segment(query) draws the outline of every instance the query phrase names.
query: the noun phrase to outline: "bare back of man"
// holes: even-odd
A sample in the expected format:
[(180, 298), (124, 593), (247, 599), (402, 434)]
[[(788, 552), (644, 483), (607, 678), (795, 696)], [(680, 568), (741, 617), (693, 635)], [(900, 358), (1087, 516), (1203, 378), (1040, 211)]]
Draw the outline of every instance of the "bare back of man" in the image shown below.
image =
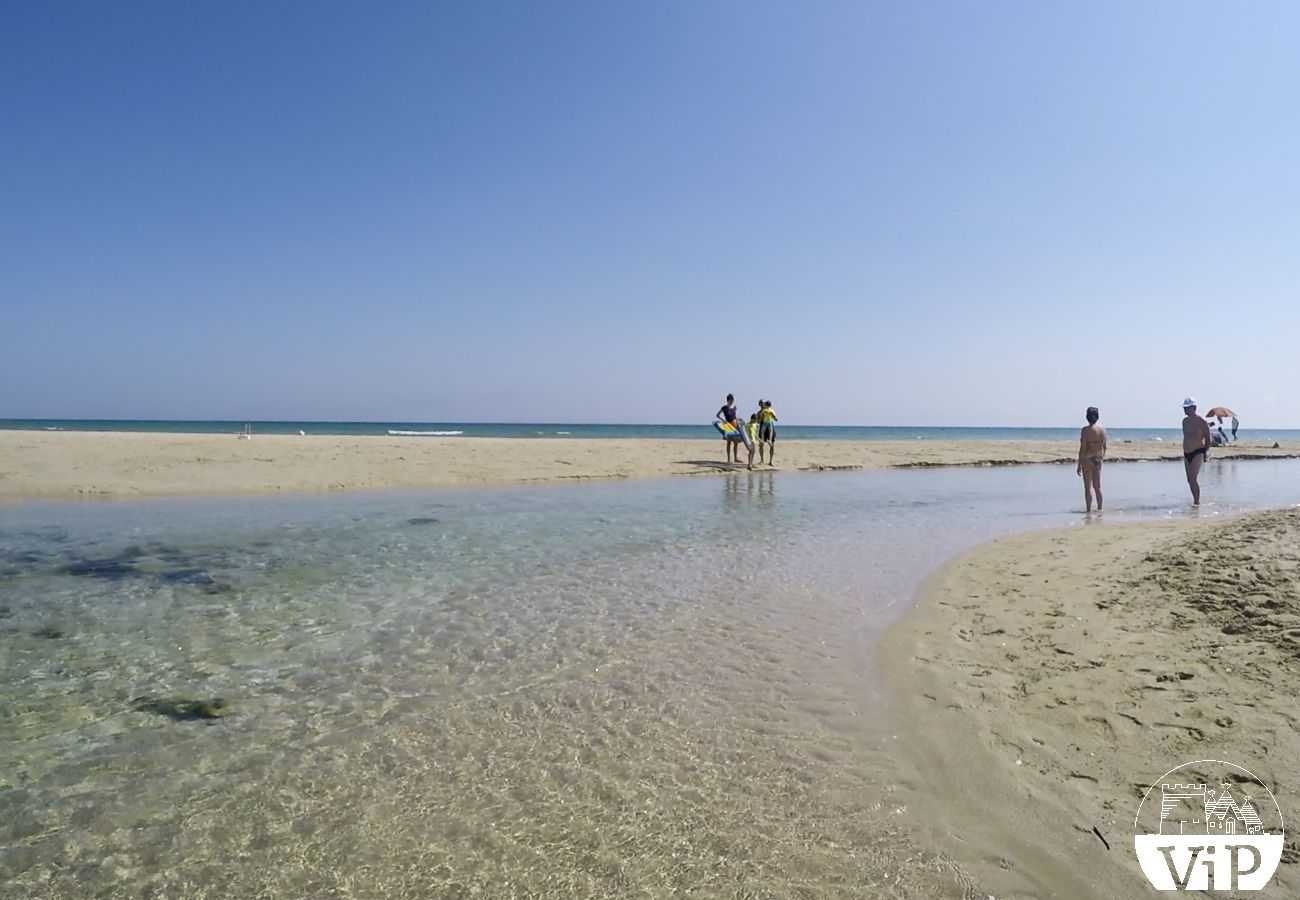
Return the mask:
[(1200, 501), (1199, 473), (1208, 456), (1208, 451), (1212, 443), (1212, 435), (1208, 424), (1196, 414), (1196, 405), (1188, 399), (1184, 406), (1185, 415), (1182, 422), (1183, 438), (1183, 453), (1187, 480), (1192, 496), (1194, 505), (1199, 505)]

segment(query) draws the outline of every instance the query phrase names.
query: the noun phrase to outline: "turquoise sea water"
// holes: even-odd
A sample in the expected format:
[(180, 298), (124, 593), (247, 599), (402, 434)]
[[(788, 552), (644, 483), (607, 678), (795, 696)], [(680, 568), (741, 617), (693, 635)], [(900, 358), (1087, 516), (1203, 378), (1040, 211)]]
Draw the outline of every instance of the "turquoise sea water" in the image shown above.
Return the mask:
[[(0, 895), (7, 897), (632, 896), (964, 896), (951, 865), (919, 848), (889, 798), (901, 757), (876, 722), (883, 700), (872, 642), (905, 608), (923, 575), (965, 547), (1017, 530), (1205, 515), (1300, 503), (1300, 461), (1212, 461), (1204, 473), (1206, 507), (1189, 510), (1180, 465), (1150, 462), (1107, 469), (1108, 512), (1084, 519), (1074, 472), (1061, 467), (835, 473), (744, 473), (721, 478), (336, 496), (39, 503), (0, 506)], [(216, 697), (227, 699), (234, 714), (214, 721), (169, 718), (159, 700)]]
[[(385, 435), (394, 432), (438, 437), (581, 438), (639, 437), (669, 439), (695, 439), (716, 437), (708, 421), (682, 425), (507, 423), (333, 422), (259, 422), (231, 421), (0, 419), (0, 430), (109, 431), (176, 433), (240, 433), (248, 423), (256, 434), (284, 434)], [(780, 424), (781, 439), (836, 440), (911, 440), (915, 439), (976, 440), (1077, 439), (1080, 426), (1025, 428), (976, 427), (838, 426)], [(1182, 440), (1178, 425), (1172, 428), (1126, 429), (1114, 428), (1109, 431), (1112, 441), (1161, 439)], [(1300, 429), (1242, 429), (1238, 432), (1239, 440), (1251, 442), (1300, 441)]]

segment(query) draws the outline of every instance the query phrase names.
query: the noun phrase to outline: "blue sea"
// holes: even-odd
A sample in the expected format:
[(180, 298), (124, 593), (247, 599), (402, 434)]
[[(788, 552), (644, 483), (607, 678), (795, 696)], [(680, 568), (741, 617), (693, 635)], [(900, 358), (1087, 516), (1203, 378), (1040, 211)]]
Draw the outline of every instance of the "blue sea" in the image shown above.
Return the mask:
[[(922, 577), (955, 554), (993, 537), (1030, 529), (1218, 516), (1300, 502), (1300, 460), (1212, 461), (1204, 470), (1205, 506), (1189, 508), (1181, 464), (1158, 462), (1107, 469), (1105, 514), (1084, 517), (1074, 472), (1059, 466), (820, 473), (772, 472), (582, 485), (430, 490), (320, 496), (35, 502), (0, 506), (0, 894), (7, 898), (171, 897), (291, 897), (972, 896), (962, 874), (925, 848), (923, 830), (942, 825), (920, 809), (900, 816), (892, 785), (920, 777), (880, 722), (887, 698), (872, 650), (883, 629), (906, 610)], [(229, 716), (196, 719), (193, 704), (222, 698)]]
[[(716, 437), (709, 423), (670, 425), (620, 424), (368, 422), (172, 420), (0, 419), (0, 430), (92, 431), (233, 434), (242, 432), (247, 424), (256, 434), (390, 435), (445, 437), (548, 438), (626, 438), (693, 439)], [(1080, 425), (1036, 428), (899, 426), (830, 426), (783, 424), (779, 426), (782, 440), (988, 440), (1077, 439)], [(1112, 441), (1181, 440), (1181, 429), (1175, 428), (1108, 428)], [(1252, 443), (1300, 440), (1300, 429), (1240, 429), (1238, 439)]]

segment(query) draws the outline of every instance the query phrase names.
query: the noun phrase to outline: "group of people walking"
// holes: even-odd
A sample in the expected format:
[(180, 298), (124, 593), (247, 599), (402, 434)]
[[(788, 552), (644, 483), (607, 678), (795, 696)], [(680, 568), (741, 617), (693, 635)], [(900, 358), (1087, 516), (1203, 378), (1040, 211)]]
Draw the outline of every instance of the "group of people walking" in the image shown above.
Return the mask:
[(759, 399), (757, 410), (749, 416), (748, 421), (742, 421), (738, 414), (734, 395), (728, 394), (725, 402), (715, 415), (715, 420), (732, 425), (732, 432), (723, 434), (727, 463), (740, 464), (739, 454), (742, 444), (746, 446), (748, 455), (747, 462), (748, 468), (753, 468), (755, 454), (757, 450), (760, 465), (765, 462), (770, 466), (774, 466), (777, 416), (770, 400)]
[[(1095, 493), (1096, 507), (1101, 512), (1103, 505), (1101, 470), (1107, 447), (1106, 429), (1099, 424), (1099, 411), (1097, 407), (1088, 407), (1085, 416), (1088, 424), (1081, 430), (1078, 460), (1076, 474), (1082, 476), (1086, 511), (1091, 513)], [(1197, 415), (1197, 401), (1189, 396), (1183, 402), (1184, 417), (1182, 423), (1185, 472), (1194, 505), (1200, 505), (1199, 473), (1208, 456), (1213, 440), (1209, 423)]]

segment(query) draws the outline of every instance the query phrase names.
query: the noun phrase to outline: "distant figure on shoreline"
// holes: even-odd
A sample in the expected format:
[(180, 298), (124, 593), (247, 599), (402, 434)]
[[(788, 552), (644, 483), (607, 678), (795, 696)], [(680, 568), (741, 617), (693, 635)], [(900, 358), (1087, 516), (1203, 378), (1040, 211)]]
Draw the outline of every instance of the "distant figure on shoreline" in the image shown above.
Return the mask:
[[(760, 440), (768, 445), (768, 464), (774, 467), (774, 458), (776, 434), (776, 423), (778, 419), (774, 411), (770, 400), (761, 400), (760, 404), (759, 419), (759, 434)], [(760, 454), (760, 464), (763, 462)]]
[(1208, 451), (1212, 443), (1212, 437), (1209, 425), (1196, 414), (1197, 405), (1194, 398), (1188, 397), (1183, 402), (1184, 418), (1182, 422), (1183, 436), (1183, 451), (1186, 475), (1193, 499), (1193, 505), (1200, 505), (1200, 489), (1198, 479), (1200, 469), (1208, 457)]
[(1081, 429), (1078, 462), (1076, 474), (1082, 476), (1084, 492), (1086, 512), (1091, 513), (1094, 492), (1095, 490), (1097, 510), (1101, 511), (1103, 507), (1103, 498), (1101, 484), (1101, 471), (1107, 447), (1107, 435), (1104, 427), (1099, 425), (1099, 411), (1097, 407), (1088, 407), (1086, 411), (1087, 425)]
[[(1212, 442), (1214, 446), (1226, 446), (1229, 442), (1228, 436), (1225, 432), (1221, 420), (1213, 431), (1212, 438)], [(1207, 426), (1210, 424), (1207, 419)]]

